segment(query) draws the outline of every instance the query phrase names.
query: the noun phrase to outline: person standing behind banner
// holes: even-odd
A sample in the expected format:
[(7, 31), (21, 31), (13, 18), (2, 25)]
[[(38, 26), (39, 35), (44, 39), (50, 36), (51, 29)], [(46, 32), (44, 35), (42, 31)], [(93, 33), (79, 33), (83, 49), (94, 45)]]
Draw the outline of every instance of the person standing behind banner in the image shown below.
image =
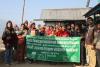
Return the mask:
[(6, 27), (4, 33), (3, 31), (2, 39), (5, 46), (5, 57), (4, 55), (5, 62), (7, 65), (11, 65), (12, 61), (12, 53), (13, 55), (12, 51), (13, 53), (13, 48), (17, 49), (17, 47), (15, 47), (18, 41), (17, 35), (16, 34), (14, 30), (12, 22), (10, 20), (6, 23)]
[(14, 30), (16, 33), (17, 35), (19, 30), (19, 29), (18, 25), (14, 25)]
[[(46, 26), (45, 28), (46, 36), (50, 35), (49, 34), (50, 26)], [(40, 26), (40, 28), (41, 28), (41, 27)]]
[(89, 65), (89, 67), (95, 67), (96, 63), (96, 61), (95, 50), (93, 50), (93, 46), (94, 34), (94, 29), (95, 27), (93, 22), (93, 18), (89, 17), (87, 19), (88, 26), (88, 30), (86, 34), (85, 43), (87, 54), (87, 62)]
[(55, 35), (59, 37), (60, 37), (62, 32), (61, 33), (62, 29), (62, 26), (57, 26), (56, 29)]
[(67, 31), (66, 32), (65, 26), (62, 26), (62, 30), (59, 32), (61, 32), (60, 36), (63, 37), (67, 37), (71, 34)]
[(72, 38), (74, 36), (75, 30), (75, 24), (73, 23), (71, 23), (70, 35)]
[(81, 54), (81, 60), (80, 60), (82, 65), (84, 65), (86, 62), (86, 55), (85, 46), (84, 33), (82, 30), (81, 25), (77, 24), (76, 23), (75, 28), (74, 37), (80, 37), (81, 38), (80, 49), (81, 47), (80, 51), (81, 50), (80, 56)]
[(70, 24), (66, 24), (65, 27), (66, 25), (66, 31), (70, 33), (71, 36), (71, 28)]
[(41, 28), (38, 34), (40, 36), (45, 36), (46, 35), (45, 31), (45, 27), (41, 27)]
[(96, 51), (96, 61), (97, 59), (96, 67), (100, 67), (100, 22), (99, 24), (98, 22), (97, 27), (94, 34), (94, 47)]
[(29, 30), (29, 25), (27, 19), (24, 23), (26, 29)]
[(54, 29), (54, 27), (52, 26), (48, 26), (50, 27), (46, 27), (49, 29), (46, 29), (46, 35), (49, 36), (53, 36), (54, 34), (53, 35)]
[(41, 27), (40, 23), (37, 28), (38, 28), (39, 31)]
[(73, 36), (77, 37), (81, 37), (82, 35), (81, 28), (77, 23), (75, 26), (74, 35)]
[(32, 23), (29, 30), (29, 34), (33, 36), (39, 35), (38, 34), (38, 30), (36, 28), (35, 23)]
[(18, 34), (22, 35), (24, 38), (28, 33), (28, 28), (25, 27), (25, 24), (22, 23), (19, 31)]
[(25, 27), (25, 24), (21, 24), (20, 30), (18, 36), (18, 44), (17, 55), (16, 53), (18, 63), (20, 63), (24, 61), (25, 53), (25, 37), (28, 33), (28, 28)]

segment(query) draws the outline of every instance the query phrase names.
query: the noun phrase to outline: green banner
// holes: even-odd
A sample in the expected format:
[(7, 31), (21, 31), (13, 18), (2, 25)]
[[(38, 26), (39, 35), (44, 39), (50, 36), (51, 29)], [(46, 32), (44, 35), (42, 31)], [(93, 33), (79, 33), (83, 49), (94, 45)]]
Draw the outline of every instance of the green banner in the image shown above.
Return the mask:
[(50, 61), (57, 62), (78, 62), (79, 64), (80, 60), (80, 37), (54, 37), (40, 36), (33, 36), (27, 35), (26, 38), (27, 52), (27, 57), (34, 60)]

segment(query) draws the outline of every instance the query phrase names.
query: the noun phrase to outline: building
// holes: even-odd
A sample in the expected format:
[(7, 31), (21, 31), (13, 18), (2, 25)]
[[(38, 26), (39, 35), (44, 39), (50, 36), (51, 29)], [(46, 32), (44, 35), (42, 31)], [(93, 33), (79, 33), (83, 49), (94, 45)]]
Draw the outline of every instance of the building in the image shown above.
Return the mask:
[(54, 25), (59, 22), (62, 24), (73, 23), (85, 23), (85, 17), (83, 15), (88, 12), (91, 8), (68, 8), (64, 9), (46, 9), (42, 10), (41, 16), (40, 19), (36, 19), (39, 21), (44, 21), (46, 25)]
[(87, 17), (91, 16), (94, 17), (94, 21), (97, 22), (98, 22), (98, 19), (100, 22), (100, 3), (97, 4), (97, 5), (87, 12), (84, 16)]

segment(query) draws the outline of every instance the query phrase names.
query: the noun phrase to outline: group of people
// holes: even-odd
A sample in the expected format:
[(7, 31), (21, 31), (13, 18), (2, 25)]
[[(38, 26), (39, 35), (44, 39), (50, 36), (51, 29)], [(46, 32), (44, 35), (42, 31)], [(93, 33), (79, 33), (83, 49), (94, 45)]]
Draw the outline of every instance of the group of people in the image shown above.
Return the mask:
[[(100, 54), (97, 52), (100, 52), (100, 50), (96, 50), (96, 54), (98, 54), (95, 56), (95, 52), (94, 48), (95, 50), (98, 46), (100, 49), (99, 44), (99, 42), (98, 44), (100, 37), (100, 24), (96, 24), (96, 26), (93, 22), (93, 20), (91, 17), (87, 18), (87, 26), (84, 26), (86, 25), (75, 23), (77, 24), (73, 23), (70, 23), (65, 25), (61, 25), (61, 23), (57, 23), (57, 24), (53, 26), (49, 26), (45, 25), (43, 26), (39, 25), (37, 28), (34, 22), (28, 23), (28, 21), (24, 21), (26, 22), (22, 23), (20, 27), (16, 26), (18, 25), (13, 25), (12, 21), (7, 21), (6, 28), (5, 26), (5, 31), (3, 32), (2, 39), (5, 46), (5, 63), (10, 65), (12, 61), (12, 56), (13, 50), (16, 50), (15, 56), (16, 55), (18, 56), (14, 58), (17, 59), (18, 62), (23, 61), (25, 56), (25, 40), (24, 40), (26, 35), (39, 36), (50, 36), (65, 37), (81, 37), (83, 41), (86, 44), (82, 46), (86, 47), (84, 49), (86, 48), (86, 52), (89, 57), (90, 63), (89, 62), (90, 67), (95, 67), (96, 61), (96, 56), (97, 56), (98, 59), (97, 60), (99, 66), (100, 62)], [(82, 52), (82, 54), (83, 56), (85, 52)], [(84, 61), (84, 58), (83, 59)]]
[(14, 29), (16, 33), (17, 34), (21, 34), (22, 32), (24, 36), (28, 34), (35, 36), (35, 35), (40, 36), (55, 36), (62, 37), (75, 36), (81, 36), (82, 33), (80, 24), (75, 24), (73, 23), (65, 25), (62, 25), (59, 23), (54, 26), (50, 26), (44, 25), (45, 26), (38, 25), (37, 29), (35, 23), (32, 23), (28, 24), (28, 21), (25, 21), (25, 23), (21, 24), (20, 28), (16, 25), (15, 24)]

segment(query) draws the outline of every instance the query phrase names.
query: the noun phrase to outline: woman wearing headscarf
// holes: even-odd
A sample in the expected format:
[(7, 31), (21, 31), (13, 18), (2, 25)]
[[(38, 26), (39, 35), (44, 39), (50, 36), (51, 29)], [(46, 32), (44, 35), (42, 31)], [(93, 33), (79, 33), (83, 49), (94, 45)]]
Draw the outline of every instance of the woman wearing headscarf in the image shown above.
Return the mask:
[(16, 47), (18, 40), (15, 30), (14, 32), (14, 30), (13, 25), (11, 21), (8, 21), (6, 24), (6, 26), (2, 36), (2, 39), (5, 46), (5, 57), (4, 55), (5, 62), (7, 65), (11, 65), (12, 60), (12, 56), (13, 48), (17, 49), (17, 45)]

